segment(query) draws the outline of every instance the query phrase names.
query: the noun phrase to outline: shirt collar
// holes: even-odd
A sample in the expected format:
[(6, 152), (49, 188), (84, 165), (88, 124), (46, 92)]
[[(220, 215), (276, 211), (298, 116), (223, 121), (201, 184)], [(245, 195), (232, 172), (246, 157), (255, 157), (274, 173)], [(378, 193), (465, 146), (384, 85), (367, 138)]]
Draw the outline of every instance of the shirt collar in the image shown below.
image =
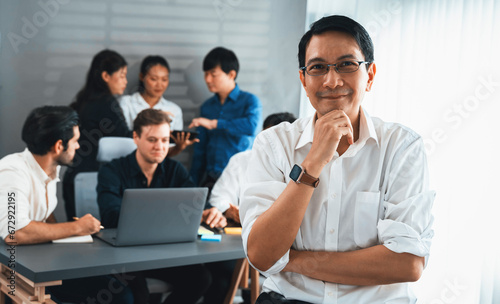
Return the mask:
[(141, 92), (137, 92), (132, 96), (132, 100), (139, 104), (141, 106), (145, 106), (145, 105), (149, 106), (145, 100), (140, 93)]
[(379, 146), (378, 137), (372, 120), (368, 113), (361, 107), (360, 116), (360, 130), (359, 137), (357, 143), (361, 144), (359, 145), (364, 145), (367, 140), (371, 138), (376, 142), (377, 146)]
[(237, 100), (240, 93), (240, 90), (238, 84), (235, 84), (235, 87), (228, 96), (228, 98), (235, 101)]
[[(146, 108), (150, 108), (150, 105), (148, 104), (140, 93), (141, 92), (138, 92), (134, 93), (132, 100), (134, 100), (142, 109), (142, 107)], [(166, 101), (162, 96), (158, 102), (158, 103), (153, 106), (154, 109), (158, 109), (159, 107), (161, 110), (161, 105)]]
[(135, 150), (127, 156), (126, 157), (129, 165), (130, 171), (131, 176), (135, 176), (139, 174), (143, 174), (141, 169), (138, 164), (136, 157), (136, 151), (138, 150)]
[(49, 182), (54, 181), (58, 182), (59, 178), (60, 166), (58, 165), (56, 169), (56, 176), (54, 179), (50, 178), (36, 160), (33, 155), (28, 149), (27, 147), (23, 152), (23, 156), (26, 161), (28, 164), (31, 170), (40, 182), (44, 184), (48, 184)]
[(301, 148), (305, 146), (306, 144), (311, 143), (312, 143), (313, 139), (314, 131), (314, 125), (316, 118), (316, 112), (314, 115), (308, 118), (304, 121), (305, 127), (302, 131), (302, 134), (299, 139), (297, 143), (295, 148), (296, 150)]
[[(369, 138), (372, 138), (376, 143), (378, 147), (379, 145), (378, 139), (373, 122), (371, 118), (365, 110), (361, 106), (360, 111), (360, 128), (358, 141), (353, 145), (359, 145), (362, 147)], [(305, 127), (299, 140), (296, 145), (295, 150), (299, 149), (303, 147), (308, 143), (312, 143), (314, 134), (314, 130), (315, 122), (317, 118), (316, 112), (313, 116), (312, 115), (306, 123)]]
[[(224, 102), (231, 101), (229, 100), (234, 101), (238, 100), (238, 98), (240, 94), (240, 89), (237, 83), (235, 86), (235, 87), (230, 93), (226, 99), (226, 101)], [(218, 94), (215, 94), (216, 101), (220, 104), (220, 99)]]

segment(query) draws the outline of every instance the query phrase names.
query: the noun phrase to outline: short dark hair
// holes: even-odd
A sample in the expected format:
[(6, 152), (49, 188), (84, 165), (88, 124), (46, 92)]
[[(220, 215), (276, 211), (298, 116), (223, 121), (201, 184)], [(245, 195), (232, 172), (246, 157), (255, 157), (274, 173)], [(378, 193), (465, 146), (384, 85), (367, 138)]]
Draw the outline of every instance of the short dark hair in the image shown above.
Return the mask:
[[(305, 66), (305, 62), (306, 48), (313, 35), (318, 35), (330, 31), (335, 31), (344, 32), (351, 35), (355, 40), (360, 48), (364, 56), (364, 60), (370, 63), (374, 62), (374, 48), (373, 43), (366, 29), (360, 24), (352, 19), (345, 16), (333, 15), (322, 18), (311, 25), (310, 30), (305, 33), (301, 39), (298, 46), (298, 52), (299, 68)], [(365, 66), (369, 69), (369, 63)]]
[(287, 112), (283, 112), (281, 113), (275, 113), (268, 116), (264, 121), (263, 125), (263, 129), (267, 129), (267, 128), (275, 126), (285, 121), (292, 123), (296, 120), (296, 117), (291, 113)]
[[(142, 62), (140, 68), (140, 72), (144, 78), (147, 74), (151, 68), (157, 65), (160, 65), (166, 68), (169, 73), (170, 73), (170, 69), (169, 65), (167, 61), (164, 57), (157, 55), (154, 56), (152, 55), (145, 57)], [(140, 92), (144, 92), (145, 88), (143, 82), (139, 80), (139, 86), (138, 91)]]
[(170, 125), (171, 119), (166, 112), (158, 109), (153, 109), (149, 108), (142, 111), (138, 114), (133, 123), (133, 130), (140, 138), (142, 131), (142, 127), (153, 125), (158, 125), (166, 123)]
[(209, 52), (205, 57), (203, 63), (203, 71), (207, 71), (212, 69), (218, 66), (220, 66), (224, 73), (228, 74), (231, 70), (235, 71), (237, 76), (239, 69), (239, 63), (237, 58), (234, 52), (228, 49), (221, 47), (216, 47)]
[(67, 106), (42, 106), (44, 107), (35, 108), (28, 116), (22, 128), (22, 139), (26, 144), (29, 151), (34, 154), (39, 155), (44, 155), (48, 153), (58, 140), (62, 140), (64, 150), (68, 149), (68, 142), (74, 135), (74, 126), (78, 126), (79, 122), (78, 114), (74, 110)]

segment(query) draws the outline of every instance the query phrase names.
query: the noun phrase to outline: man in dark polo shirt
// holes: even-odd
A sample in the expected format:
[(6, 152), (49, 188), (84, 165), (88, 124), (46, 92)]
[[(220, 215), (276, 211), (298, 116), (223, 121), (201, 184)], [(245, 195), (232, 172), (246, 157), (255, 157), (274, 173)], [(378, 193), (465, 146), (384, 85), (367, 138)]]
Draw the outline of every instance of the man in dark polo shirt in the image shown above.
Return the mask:
[[(169, 124), (170, 119), (166, 113), (160, 110), (146, 109), (138, 114), (134, 122), (133, 137), (138, 149), (127, 156), (112, 161), (99, 169), (97, 192), (102, 224), (108, 228), (117, 227), (123, 194), (124, 190), (128, 188), (150, 188), (191, 187), (195, 186), (185, 168), (178, 162), (166, 157), (169, 148), (170, 128)], [(136, 278), (130, 285), (137, 303), (148, 303), (149, 293), (144, 277), (151, 277), (166, 281), (175, 287), (164, 303), (196, 303), (207, 290), (211, 282), (210, 274), (203, 265), (186, 266), (152, 270), (135, 273)], [(225, 219), (216, 208), (211, 208), (204, 211), (203, 220), (212, 226), (220, 223), (225, 225)]]

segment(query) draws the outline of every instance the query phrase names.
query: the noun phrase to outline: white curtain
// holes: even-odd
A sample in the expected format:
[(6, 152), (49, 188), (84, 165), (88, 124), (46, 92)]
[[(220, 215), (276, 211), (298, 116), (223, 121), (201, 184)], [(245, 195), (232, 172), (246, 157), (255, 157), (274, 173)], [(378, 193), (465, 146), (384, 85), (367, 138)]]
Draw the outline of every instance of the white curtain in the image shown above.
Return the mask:
[[(425, 140), (431, 176), (431, 187), (438, 191), (433, 210), (435, 217), (435, 234), (429, 262), (423, 276), (413, 287), (419, 298), (419, 303), (482, 303), (500, 303), (500, 196), (495, 189), (500, 188), (500, 116), (500, 0), (395, 0), (387, 1), (360, 0), (354, 1), (308, 0), (307, 26), (325, 15), (338, 14), (349, 16), (364, 25), (374, 41), (377, 72), (372, 92), (366, 95), (363, 105), (372, 116), (401, 123), (417, 131)], [(303, 96), (301, 106), (301, 116), (310, 115), (314, 111), (309, 105), (307, 98)]]

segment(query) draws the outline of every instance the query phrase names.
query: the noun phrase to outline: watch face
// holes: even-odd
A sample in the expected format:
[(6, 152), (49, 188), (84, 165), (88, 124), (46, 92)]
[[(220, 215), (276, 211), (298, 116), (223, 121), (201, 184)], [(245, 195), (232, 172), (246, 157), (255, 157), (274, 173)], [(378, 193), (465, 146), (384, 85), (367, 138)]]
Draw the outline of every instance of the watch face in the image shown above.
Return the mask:
[(302, 168), (300, 166), (296, 165), (295, 164), (291, 171), (289, 175), (289, 176), (292, 180), (297, 181), (300, 176), (302, 172)]

